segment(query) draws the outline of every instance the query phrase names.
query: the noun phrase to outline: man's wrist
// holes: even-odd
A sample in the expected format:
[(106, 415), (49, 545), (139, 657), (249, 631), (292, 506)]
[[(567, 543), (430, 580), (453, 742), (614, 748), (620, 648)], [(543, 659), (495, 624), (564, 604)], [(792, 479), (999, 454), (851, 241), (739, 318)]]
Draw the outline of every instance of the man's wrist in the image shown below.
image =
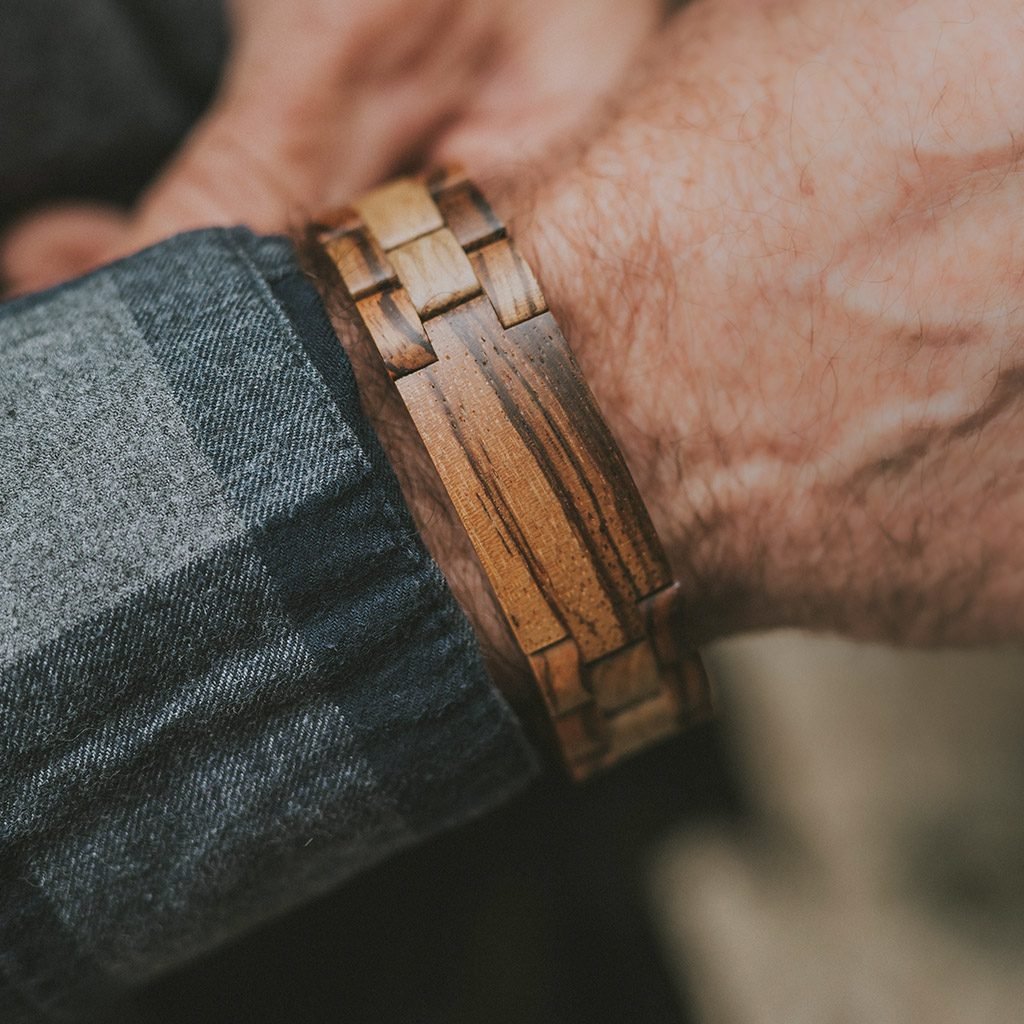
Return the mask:
[[(643, 202), (641, 186), (632, 205), (614, 183), (579, 171), (542, 188), (513, 221), (519, 244), (534, 269), (601, 412), (623, 454), (684, 594), (689, 641), (699, 645), (730, 629), (740, 588), (731, 585), (718, 601), (713, 579), (721, 573), (740, 574), (741, 565), (724, 566), (736, 546), (727, 536), (726, 510), (719, 505), (717, 522), (701, 521), (688, 496), (713, 486), (713, 458), (687, 467), (683, 460), (688, 438), (699, 436), (702, 401), (697, 378), (679, 367), (683, 354), (676, 332), (680, 325), (666, 322), (666, 311), (677, 313), (686, 306), (685, 283), (674, 280), (674, 264), (660, 255), (641, 226), (647, 218), (635, 205)], [(703, 335), (700, 303), (685, 308), (685, 329)], [(701, 546), (703, 530), (713, 530), (717, 537), (713, 550)]]
[[(677, 21), (649, 83), (623, 99), (618, 118), (584, 155), (577, 170), (544, 192), (519, 234), (646, 500), (690, 603), (690, 624), (700, 640), (742, 629), (797, 625), (907, 642), (956, 642), (1019, 637), (1020, 560), (1010, 541), (1024, 520), (1016, 452), (1021, 388), (1019, 237), (1020, 181), (1019, 113), (1009, 104), (1021, 77), (1011, 5), (948, 29), (931, 3), (894, 8), (878, 2), (835, 35), (836, 7), (804, 4), (799, 19), (755, 5), (693, 4)], [(903, 60), (905, 40), (934, 57), (926, 71)]]
[[(1013, 451), (1019, 368), (1019, 276), (1014, 272), (1019, 149), (984, 149), (988, 136), (1001, 137), (1004, 114), (992, 130), (974, 106), (957, 123), (972, 147), (961, 153), (925, 112), (920, 119), (931, 148), (927, 161), (911, 139), (879, 132), (877, 118), (858, 119), (863, 81), (874, 82), (888, 117), (921, 85), (915, 75), (898, 76), (895, 99), (861, 68), (860, 51), (880, 54), (868, 68), (888, 67), (892, 38), (859, 21), (836, 47), (835, 66), (815, 90), (799, 88), (818, 44), (833, 39), (831, 13), (818, 11), (813, 25), (719, 4), (694, 4), (666, 40), (659, 81), (623, 100), (627, 108), (571, 169), (500, 209), (534, 271), (637, 482), (684, 591), (692, 637), (699, 641), (748, 627), (801, 626), (920, 642), (1010, 637), (1019, 628), (1017, 564), (1009, 539), (1022, 516)], [(980, 19), (957, 29), (967, 47), (945, 47), (943, 60), (962, 83), (982, 64), (969, 48), (993, 43)], [(994, 95), (1011, 96), (1016, 65), (989, 61)], [(925, 9), (910, 8), (920, 31), (937, 31)], [(959, 260), (963, 239), (970, 239), (975, 259)]]
[[(342, 296), (329, 266), (324, 265), (321, 276), (328, 285), (322, 289), (339, 336), (350, 357), (359, 383), (363, 405), (391, 462), (423, 540), (475, 628), (493, 678), (521, 713), (536, 707), (536, 688), (526, 661), (514, 639), (476, 555), (398, 393), (389, 380), (357, 315)], [(535, 216), (547, 208), (529, 200), (521, 206), (533, 216), (508, 217), (508, 204), (497, 203), (499, 215), (512, 223), (512, 236), (524, 240), (528, 263), (534, 259), (551, 295), (550, 306), (557, 319), (563, 321), (582, 369), (617, 440), (621, 444), (632, 474), (641, 487), (640, 499), (651, 502), (652, 489), (643, 487), (663, 474), (657, 460), (659, 440), (635, 422), (631, 404), (637, 392), (620, 387), (623, 366), (614, 366), (623, 350), (615, 347), (605, 324), (587, 321), (585, 314), (599, 312), (604, 299), (622, 284), (588, 274), (594, 294), (565, 286), (576, 276), (588, 279), (586, 259), (575, 246), (574, 235), (558, 222), (543, 223)], [(672, 522), (668, 502), (659, 502), (655, 513), (663, 526)], [(557, 216), (569, 219), (571, 211), (560, 209)], [(310, 255), (315, 259), (320, 256), (313, 246)]]
[[(679, 631), (680, 592), (631, 475), (533, 275), (487, 202), (471, 182), (449, 172), (423, 179), (399, 178), (361, 197), (349, 208), (328, 214), (317, 237), (367, 332), (369, 349), (388, 370), (452, 505), (427, 494), (427, 504), (464, 527), (519, 646), (527, 657), (550, 720), (551, 736), (571, 777), (581, 779), (707, 715), (711, 705), (706, 675)], [(450, 579), (464, 570), (448, 545)]]

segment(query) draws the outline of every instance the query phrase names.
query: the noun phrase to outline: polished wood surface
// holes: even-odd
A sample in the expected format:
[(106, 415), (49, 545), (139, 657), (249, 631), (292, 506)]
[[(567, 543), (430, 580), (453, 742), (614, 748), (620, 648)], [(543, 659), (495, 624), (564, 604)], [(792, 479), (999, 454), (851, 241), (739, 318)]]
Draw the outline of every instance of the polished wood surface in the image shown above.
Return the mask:
[(385, 254), (372, 236), (364, 230), (357, 229), (326, 238), (323, 244), (346, 283), (352, 297), (356, 299), (378, 291), (391, 284), (397, 284), (397, 276)]
[(683, 645), (679, 590), (628, 470), (533, 275), (477, 187), (455, 172), (392, 182), (334, 215), (320, 237), (405, 403), (474, 546), (519, 645), (526, 654), (550, 716), (562, 758), (573, 777), (582, 778), (710, 713), (710, 690), (698, 656)]
[(503, 327), (509, 328), (547, 311), (547, 306), (538, 283), (527, 263), (518, 253), (509, 240), (502, 239), (471, 252), (469, 257), (474, 271), (489, 299)]

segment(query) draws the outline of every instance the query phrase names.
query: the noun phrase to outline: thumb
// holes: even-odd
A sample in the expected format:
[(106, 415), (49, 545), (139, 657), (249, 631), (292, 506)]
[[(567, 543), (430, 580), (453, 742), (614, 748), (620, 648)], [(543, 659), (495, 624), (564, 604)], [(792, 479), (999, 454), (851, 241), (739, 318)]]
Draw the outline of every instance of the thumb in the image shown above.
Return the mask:
[(184, 230), (204, 226), (246, 223), (257, 229), (276, 230), (286, 227), (295, 192), (302, 189), (306, 168), (275, 164), (271, 146), (277, 146), (270, 122), (249, 122), (231, 109), (215, 110), (196, 127), (181, 149), (130, 213), (99, 204), (62, 204), (37, 211), (16, 222), (0, 239), (0, 270), (8, 295), (25, 293), (53, 285)]
[(10, 292), (19, 293), (49, 286), (191, 228), (244, 223), (256, 230), (280, 231), (309, 213), (308, 204), (319, 201), (324, 190), (324, 168), (315, 141), (319, 128), (315, 111), (307, 109), (305, 119), (290, 120), (282, 107), (287, 99), (279, 96), (264, 105), (221, 100), (195, 127), (186, 141), (129, 213), (94, 204), (65, 204), (28, 215), (0, 238), (0, 269)]
[(4, 282), (6, 294), (12, 296), (42, 289), (87, 271), (102, 261), (102, 252), (116, 246), (126, 230), (128, 217), (116, 208), (90, 204), (65, 204), (42, 209), (15, 223), (0, 240), (0, 278)]
[(124, 254), (181, 231), (202, 227), (244, 223), (257, 230), (281, 230), (314, 192), (312, 181), (320, 179), (320, 169), (311, 148), (301, 145), (300, 138), (314, 128), (307, 124), (285, 125), (273, 104), (261, 109), (229, 103), (217, 107), (198, 124), (177, 153), (140, 200), (118, 244)]

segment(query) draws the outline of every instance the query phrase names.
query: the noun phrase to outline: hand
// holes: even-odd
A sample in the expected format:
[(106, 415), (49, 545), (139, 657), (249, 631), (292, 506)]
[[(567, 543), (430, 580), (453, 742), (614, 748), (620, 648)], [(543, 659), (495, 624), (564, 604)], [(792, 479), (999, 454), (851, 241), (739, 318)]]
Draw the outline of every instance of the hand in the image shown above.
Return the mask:
[(648, 59), (649, 75), (570, 172), (560, 175), (523, 209), (516, 228), (644, 493), (691, 602), (693, 629), (700, 640), (745, 628), (794, 625), (922, 644), (1020, 639), (1024, 632), (1024, 257), (1023, 94), (1024, 11), (1012, 2), (793, 0), (757, 4), (719, 0), (686, 9)]
[(602, 98), (615, 85), (662, 14), (659, 0), (523, 0), (512, 5), (485, 0), (248, 0), (230, 0), (229, 10), (234, 42), (224, 81), (213, 107), (136, 206), (130, 212), (79, 204), (36, 212), (0, 242), (0, 267), (17, 292), (44, 287), (185, 229), (214, 224), (245, 223), (260, 231), (279, 231), (300, 224), (322, 208), (343, 201), (402, 166), (424, 160), (460, 160), (479, 173), (491, 166), (530, 161), (579, 133), (598, 112)]

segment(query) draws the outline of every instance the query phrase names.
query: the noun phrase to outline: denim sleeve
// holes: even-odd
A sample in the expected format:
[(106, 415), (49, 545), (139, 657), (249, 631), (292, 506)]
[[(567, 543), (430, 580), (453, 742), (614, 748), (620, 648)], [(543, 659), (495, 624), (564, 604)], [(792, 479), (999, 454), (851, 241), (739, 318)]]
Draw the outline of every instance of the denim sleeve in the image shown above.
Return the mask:
[(74, 1019), (131, 986), (342, 880), (402, 846), (482, 812), (524, 785), (537, 766), (516, 720), (487, 680), (471, 630), (416, 534), (384, 456), (360, 410), (354, 378), (317, 298), (284, 239), (260, 239), (239, 228), (187, 234), (49, 293), (0, 307), (0, 898), (0, 1022)]

